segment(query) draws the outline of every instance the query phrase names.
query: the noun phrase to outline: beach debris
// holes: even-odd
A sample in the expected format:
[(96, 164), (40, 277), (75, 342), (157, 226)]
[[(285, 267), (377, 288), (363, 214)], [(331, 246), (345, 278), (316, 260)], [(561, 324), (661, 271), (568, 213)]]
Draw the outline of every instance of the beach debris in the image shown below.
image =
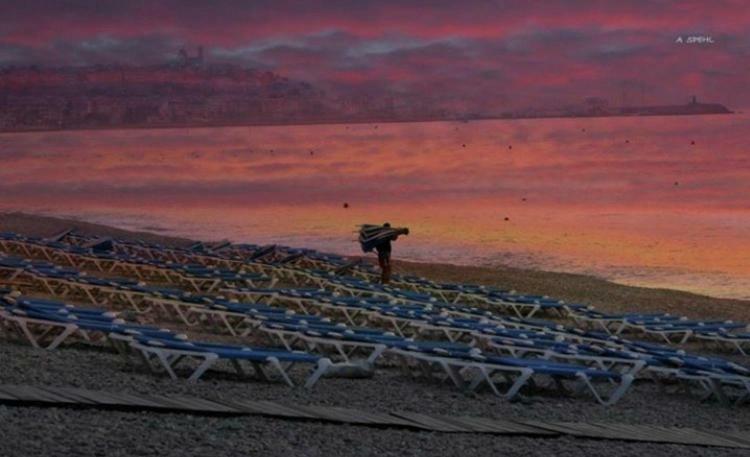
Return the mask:
[(505, 218), (504, 216), (504, 221), (509, 221), (510, 219), (510, 218), (506, 216)]
[(349, 208), (349, 206), (348, 202), (344, 202), (343, 204), (343, 208)]
[(372, 378), (375, 373), (375, 368), (374, 363), (362, 360), (362, 361), (345, 362), (334, 364), (323, 376), (327, 378), (336, 378), (357, 379)]
[(309, 153), (312, 157), (314, 154), (314, 150), (310, 150)]
[(674, 186), (679, 186), (679, 182), (677, 181), (675, 181), (674, 184)]
[(466, 146), (466, 144), (462, 144), (462, 147), (465, 148)]
[(512, 145), (508, 145), (508, 149), (511, 150), (512, 149)]
[(524, 196), (521, 200), (521, 201), (526, 202), (527, 200)]
[(96, 238), (85, 243), (81, 246), (85, 249), (89, 249), (95, 252), (105, 252), (114, 249), (114, 242), (111, 238), (107, 237), (102, 238)]
[(694, 145), (696, 144), (695, 140), (691, 140), (691, 143), (689, 144)]
[(586, 132), (586, 130), (587, 129), (583, 128), (582, 127), (581, 132)]
[(49, 242), (59, 242), (72, 233), (76, 229), (73, 227), (64, 230), (48, 237), (42, 239)]
[(629, 139), (626, 139), (625, 142), (627, 144), (631, 143), (630, 142)]

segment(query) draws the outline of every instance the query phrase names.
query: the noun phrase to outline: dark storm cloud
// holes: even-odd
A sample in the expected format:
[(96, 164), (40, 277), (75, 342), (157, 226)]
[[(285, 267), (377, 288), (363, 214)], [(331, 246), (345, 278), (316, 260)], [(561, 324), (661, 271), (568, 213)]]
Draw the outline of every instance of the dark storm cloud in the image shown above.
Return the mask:
[[(630, 1), (610, 2), (552, 1), (541, 4), (518, 1), (291, 1), (200, 1), (196, 0), (132, 1), (30, 1), (5, 3), (0, 24), (0, 64), (27, 64), (158, 63), (173, 59), (179, 47), (203, 45), (210, 60), (274, 70), (293, 78), (307, 80), (326, 89), (383, 91), (425, 99), (440, 98), (450, 103), (503, 109), (509, 105), (531, 105), (576, 101), (588, 95), (607, 95), (619, 90), (623, 81), (635, 80), (648, 89), (654, 102), (679, 102), (692, 92), (727, 104), (750, 103), (743, 76), (750, 71), (750, 10), (739, 1)], [(674, 42), (678, 35), (707, 34), (715, 38), (714, 45), (679, 45)]]

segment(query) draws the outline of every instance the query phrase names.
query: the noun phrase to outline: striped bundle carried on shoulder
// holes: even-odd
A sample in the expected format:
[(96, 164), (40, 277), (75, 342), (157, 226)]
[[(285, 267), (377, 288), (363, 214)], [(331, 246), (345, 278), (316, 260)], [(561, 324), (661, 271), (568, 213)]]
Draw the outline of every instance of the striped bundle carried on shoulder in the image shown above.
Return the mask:
[(379, 244), (385, 241), (394, 240), (400, 235), (409, 233), (408, 228), (398, 228), (381, 225), (367, 224), (360, 225), (359, 235), (359, 239), (363, 252), (370, 252)]

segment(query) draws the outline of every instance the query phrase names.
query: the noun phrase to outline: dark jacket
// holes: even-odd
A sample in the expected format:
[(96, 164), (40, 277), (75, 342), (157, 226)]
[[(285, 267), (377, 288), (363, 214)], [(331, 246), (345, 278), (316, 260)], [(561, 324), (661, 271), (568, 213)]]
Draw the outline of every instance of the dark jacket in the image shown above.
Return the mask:
[(392, 248), (391, 243), (391, 239), (388, 239), (376, 245), (375, 248), (377, 252), (379, 257), (389, 257), (391, 253)]

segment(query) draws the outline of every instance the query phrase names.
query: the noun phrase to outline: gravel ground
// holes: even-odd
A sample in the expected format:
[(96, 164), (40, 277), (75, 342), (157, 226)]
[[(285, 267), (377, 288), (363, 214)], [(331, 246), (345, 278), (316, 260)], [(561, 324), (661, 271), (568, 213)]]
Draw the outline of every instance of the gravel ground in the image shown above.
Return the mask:
[(308, 422), (296, 422), (257, 417), (217, 418), (167, 414), (153, 414), (31, 408), (12, 408), (0, 406), (0, 455), (7, 457), (24, 457), (34, 455), (75, 456), (236, 456), (260, 455), (267, 456), (416, 456), (429, 455), (469, 457), (493, 455), (516, 456), (598, 456), (606, 454), (611, 457), (645, 455), (653, 457), (664, 456), (747, 456), (747, 450), (588, 440), (569, 438), (534, 438), (497, 436), (478, 434), (446, 434), (347, 426)]
[(372, 411), (411, 411), (431, 414), (470, 415), (500, 418), (571, 421), (592, 421), (718, 429), (731, 431), (750, 430), (750, 407), (733, 408), (702, 402), (696, 397), (681, 393), (663, 394), (650, 382), (637, 383), (619, 403), (611, 407), (599, 406), (593, 399), (559, 395), (553, 392), (541, 392), (519, 402), (510, 402), (485, 393), (469, 396), (458, 392), (450, 386), (412, 379), (396, 369), (379, 369), (373, 379), (324, 378), (310, 393), (300, 388), (291, 389), (280, 383), (269, 383), (242, 379), (231, 373), (228, 366), (216, 366), (221, 370), (207, 373), (201, 381), (192, 384), (182, 380), (176, 381), (128, 366), (116, 354), (95, 348), (70, 348), (48, 351), (0, 341), (0, 355), (4, 368), (0, 373), (0, 383), (66, 387), (71, 386), (97, 390), (149, 394), (188, 395), (217, 400), (239, 398), (271, 400), (283, 403), (349, 407)]

